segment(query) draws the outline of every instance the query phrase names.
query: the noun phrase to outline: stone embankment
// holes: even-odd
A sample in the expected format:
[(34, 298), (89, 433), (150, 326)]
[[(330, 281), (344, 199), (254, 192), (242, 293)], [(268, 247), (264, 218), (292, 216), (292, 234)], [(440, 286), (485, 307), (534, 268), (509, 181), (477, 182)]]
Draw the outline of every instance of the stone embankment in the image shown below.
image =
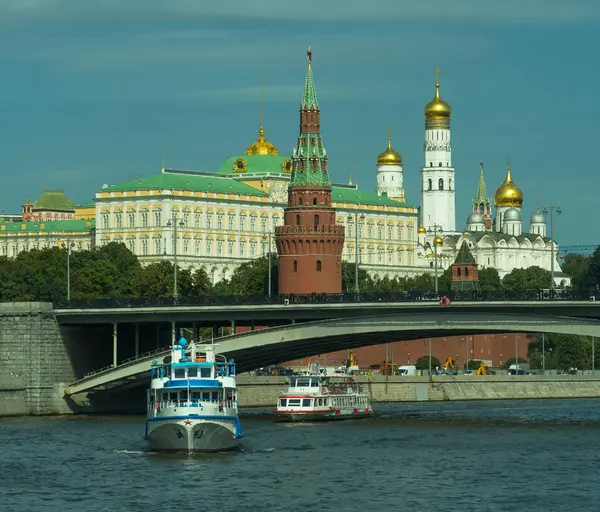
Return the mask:
[[(421, 401), (527, 399), (600, 398), (600, 376), (533, 375), (525, 376), (465, 376), (407, 377), (388, 377), (375, 375), (356, 378), (373, 402), (414, 402)], [(275, 407), (278, 395), (287, 389), (288, 378), (282, 377), (259, 377), (241, 374), (238, 379), (240, 407)]]

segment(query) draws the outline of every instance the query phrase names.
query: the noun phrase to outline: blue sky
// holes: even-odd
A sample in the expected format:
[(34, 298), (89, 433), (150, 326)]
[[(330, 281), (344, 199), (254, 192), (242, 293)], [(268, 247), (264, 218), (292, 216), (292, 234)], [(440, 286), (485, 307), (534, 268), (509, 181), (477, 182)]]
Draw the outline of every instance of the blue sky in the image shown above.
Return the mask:
[(443, 70), (440, 77), (442, 95), (452, 106), (453, 163), (456, 169), (457, 226), (463, 226), (477, 188), (479, 160), (483, 160), (490, 196), (504, 179), (507, 156), (511, 156), (514, 179), (525, 193), (524, 214), (527, 224), (538, 197), (541, 205), (558, 201), (564, 211), (554, 224), (557, 241), (569, 245), (600, 243), (600, 223), (595, 222), (599, 176), (594, 156), (598, 136), (600, 67), (597, 63), (600, 4), (597, 0), (505, 0), (501, 2), (430, 0), (403, 2), (396, 0), (304, 0), (301, 4), (271, 0), (208, 2), (197, 0), (0, 0), (0, 170), (5, 185), (0, 189), (0, 210), (17, 212), (25, 198), (35, 199), (44, 188), (63, 188), (75, 202), (88, 202), (99, 187), (159, 172), (163, 149), (167, 167), (213, 171), (230, 155), (239, 154), (257, 137), (259, 84), (264, 83), (264, 118), (267, 137), (284, 153), (290, 153), (298, 133), (298, 110), (306, 67), (305, 47), (311, 44), (316, 84), (322, 111), (322, 129), (334, 181), (347, 181), (350, 171), (362, 189), (375, 189), (375, 156), (386, 147), (386, 126), (391, 123), (394, 147), (403, 154), (407, 202), (418, 205), (424, 131), (423, 106), (433, 97), (436, 66)]

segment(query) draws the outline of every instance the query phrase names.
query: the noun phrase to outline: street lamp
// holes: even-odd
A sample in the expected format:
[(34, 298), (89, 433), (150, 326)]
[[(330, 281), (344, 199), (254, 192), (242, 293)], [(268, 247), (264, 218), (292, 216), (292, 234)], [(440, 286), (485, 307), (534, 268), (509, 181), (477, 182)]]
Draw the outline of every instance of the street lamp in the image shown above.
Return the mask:
[[(272, 283), (271, 258), (271, 240), (272, 234), (270, 230), (268, 233), (268, 296), (270, 299), (271, 295)], [(267, 236), (263, 234), (262, 239), (263, 241), (267, 240)]]
[[(358, 224), (359, 216), (357, 212), (354, 216), (355, 232), (355, 293), (358, 294), (359, 292), (359, 251), (358, 244), (359, 240), (358, 229)], [(360, 220), (362, 223), (365, 219), (364, 214), (360, 214)], [(349, 214), (348, 221), (351, 223), (353, 219), (353, 216)]]
[(562, 212), (560, 206), (552, 203), (544, 208), (542, 213), (547, 216), (549, 211), (550, 215), (550, 228), (551, 250), (551, 283), (550, 288), (553, 289), (555, 288), (554, 273), (554, 241), (553, 226), (554, 210), (559, 216)]
[(435, 293), (438, 294), (438, 277), (437, 248), (443, 246), (443, 240), (437, 235), (443, 233), (442, 226), (435, 224), (428, 228), (428, 232), (434, 235), (433, 241), (434, 253), (434, 265)]
[(174, 284), (173, 291), (173, 298), (176, 299), (178, 298), (177, 261), (177, 227), (183, 228), (184, 226), (183, 221), (177, 222), (177, 213), (173, 213), (173, 223), (169, 220), (167, 223), (167, 227), (169, 228), (173, 227), (173, 249), (174, 269), (174, 273), (173, 280)]
[(70, 274), (70, 259), (71, 249), (74, 245), (73, 241), (67, 240), (67, 300), (70, 304), (71, 296)]

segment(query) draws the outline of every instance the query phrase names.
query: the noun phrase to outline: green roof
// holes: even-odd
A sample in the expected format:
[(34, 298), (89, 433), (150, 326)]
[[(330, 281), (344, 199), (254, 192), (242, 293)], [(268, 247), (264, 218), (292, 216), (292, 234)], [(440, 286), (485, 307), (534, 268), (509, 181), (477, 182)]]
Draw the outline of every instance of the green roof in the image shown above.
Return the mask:
[(65, 195), (63, 191), (59, 189), (60, 190), (45, 190), (39, 198), (33, 204), (34, 209), (39, 210), (73, 211), (75, 207), (73, 202)]
[(340, 186), (332, 185), (332, 201), (338, 203), (352, 203), (357, 204), (380, 205), (400, 207), (411, 208), (415, 206), (390, 199), (385, 196), (379, 196), (378, 194), (357, 189), (353, 187)]
[[(63, 220), (32, 222), (6, 222), (2, 223), (3, 229), (0, 230), (0, 234), (7, 232), (13, 233), (20, 232), (70, 232), (74, 231), (85, 232), (91, 232), (95, 227), (95, 220), (92, 219), (88, 220), (82, 219), (84, 220)], [(22, 225), (25, 225), (25, 229), (23, 229)]]
[[(263, 174), (267, 173), (276, 174), (284, 174), (283, 166), (288, 160), (291, 167), (291, 160), (288, 156), (270, 155), (240, 155), (229, 157), (215, 173), (219, 175), (237, 175), (242, 176), (250, 174)], [(238, 161), (242, 161), (246, 168), (246, 171), (242, 173), (233, 171)]]
[(305, 81), (302, 100), (301, 101), (301, 108), (313, 108), (318, 110), (319, 106), (316, 93), (316, 89), (314, 83), (313, 73), (312, 68), (312, 54), (309, 48), (308, 55), (308, 66)]
[(77, 205), (76, 208), (95, 208), (95, 203), (96, 202), (92, 201), (87, 203)]
[(476, 264), (476, 261), (470, 250), (470, 249), (466, 240), (463, 241), (459, 250), (456, 258), (454, 264), (460, 265), (471, 264)]
[(250, 186), (227, 177), (213, 174), (205, 174), (170, 171), (163, 172), (124, 183), (101, 188), (101, 192), (144, 190), (153, 189), (169, 189), (188, 190), (198, 192), (208, 192), (232, 194), (249, 195), (263, 197), (269, 195)]

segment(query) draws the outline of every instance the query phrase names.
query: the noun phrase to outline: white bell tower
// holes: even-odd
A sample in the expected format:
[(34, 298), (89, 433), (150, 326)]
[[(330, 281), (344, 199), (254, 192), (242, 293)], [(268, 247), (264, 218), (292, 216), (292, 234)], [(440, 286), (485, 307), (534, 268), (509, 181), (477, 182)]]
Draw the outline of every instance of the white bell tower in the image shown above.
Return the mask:
[(393, 149), (391, 142), (391, 127), (388, 125), (388, 145), (386, 150), (379, 154), (377, 160), (377, 192), (379, 196), (386, 194), (388, 198), (398, 201), (404, 202), (405, 198), (403, 186), (403, 180), (402, 157), (400, 153)]
[(456, 232), (455, 215), (455, 189), (454, 168), (452, 167), (451, 154), (450, 125), (451, 106), (440, 97), (439, 88), (439, 69), (436, 69), (436, 87), (435, 96), (424, 108), (425, 122), (424, 165), (421, 169), (421, 198), (422, 224), (425, 229), (435, 225), (439, 226), (446, 233)]

